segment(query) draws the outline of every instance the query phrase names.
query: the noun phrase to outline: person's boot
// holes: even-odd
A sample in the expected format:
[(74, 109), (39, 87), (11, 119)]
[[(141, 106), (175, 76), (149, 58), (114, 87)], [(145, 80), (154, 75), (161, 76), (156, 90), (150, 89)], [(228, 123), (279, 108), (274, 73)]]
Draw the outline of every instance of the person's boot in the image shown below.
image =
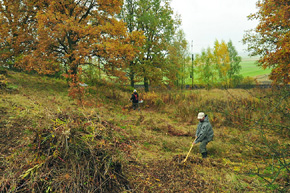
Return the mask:
[(202, 153), (202, 158), (207, 158), (207, 152), (203, 152), (205, 153)]

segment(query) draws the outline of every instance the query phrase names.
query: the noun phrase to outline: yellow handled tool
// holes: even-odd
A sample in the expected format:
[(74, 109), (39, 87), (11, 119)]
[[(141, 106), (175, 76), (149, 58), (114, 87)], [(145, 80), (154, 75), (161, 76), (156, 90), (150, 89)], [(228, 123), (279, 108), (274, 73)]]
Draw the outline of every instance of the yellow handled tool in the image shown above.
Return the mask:
[(185, 163), (186, 162), (189, 155), (194, 145), (193, 142), (191, 146), (191, 147), (188, 153), (187, 154), (186, 158), (180, 163)]

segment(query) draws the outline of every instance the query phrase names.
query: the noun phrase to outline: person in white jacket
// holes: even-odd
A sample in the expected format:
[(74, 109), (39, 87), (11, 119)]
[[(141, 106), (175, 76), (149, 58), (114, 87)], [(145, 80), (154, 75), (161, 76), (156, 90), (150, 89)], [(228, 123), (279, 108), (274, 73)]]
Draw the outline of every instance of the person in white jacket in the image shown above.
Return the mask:
[(209, 121), (208, 117), (204, 112), (200, 112), (199, 114), (198, 112), (198, 117), (199, 123), (197, 127), (195, 138), (193, 145), (194, 145), (200, 142), (200, 153), (201, 153), (203, 158), (206, 158), (207, 156), (207, 151), (206, 146), (209, 142), (213, 140), (214, 134), (212, 127)]

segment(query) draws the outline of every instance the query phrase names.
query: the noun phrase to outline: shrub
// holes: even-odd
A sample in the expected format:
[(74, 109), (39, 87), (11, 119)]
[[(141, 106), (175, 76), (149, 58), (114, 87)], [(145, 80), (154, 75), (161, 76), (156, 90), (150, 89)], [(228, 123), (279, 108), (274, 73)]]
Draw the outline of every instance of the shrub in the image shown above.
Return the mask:
[(241, 82), (241, 85), (252, 85), (256, 83), (254, 78), (252, 77), (246, 76), (248, 77), (244, 78)]
[(8, 83), (8, 81), (6, 77), (4, 76), (6, 75), (0, 74), (0, 89), (5, 89), (7, 87)]

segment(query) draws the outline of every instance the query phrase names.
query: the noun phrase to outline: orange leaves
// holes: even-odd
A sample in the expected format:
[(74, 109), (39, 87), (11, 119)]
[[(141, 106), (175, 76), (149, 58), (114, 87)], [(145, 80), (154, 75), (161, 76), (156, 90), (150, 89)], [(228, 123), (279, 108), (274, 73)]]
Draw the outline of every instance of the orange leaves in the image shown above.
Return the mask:
[(15, 67), (15, 64), (14, 64), (18, 57), (25, 53), (29, 50), (29, 46), (33, 46), (34, 40), (32, 36), (34, 32), (32, 26), (34, 23), (35, 12), (33, 11), (33, 7), (29, 4), (29, 0), (19, 1), (14, 0), (12, 1), (4, 0), (0, 2), (0, 21), (1, 25), (0, 32), (0, 44), (1, 42), (0, 51), (0, 61), (6, 65), (8, 63), (10, 67)]
[(110, 33), (110, 35), (114, 36), (118, 36), (122, 37), (123, 35), (123, 38), (126, 34), (126, 28), (123, 22), (121, 21), (116, 20), (118, 19), (111, 19), (110, 22), (106, 22), (102, 27), (103, 32)]
[(290, 62), (289, 58), (290, 54), (289, 43), (290, 45), (289, 27), (290, 29), (289, 22), (290, 17), (289, 10), (289, 6), (290, 6), (288, 1), (275, 1), (261, 0), (258, 5), (259, 11), (251, 17), (258, 18), (260, 22), (255, 30), (255, 34), (250, 34), (248, 33), (246, 38), (244, 38), (244, 42), (249, 43), (248, 50), (252, 52), (252, 55), (260, 55), (262, 56), (260, 61), (264, 67), (269, 67), (273, 69), (271, 75), (271, 79), (276, 83), (282, 83), (287, 84), (290, 82), (289, 71), (290, 73), (290, 68), (287, 66)]
[(116, 13), (118, 14), (121, 10), (121, 8), (123, 1), (117, 0), (100, 0), (98, 1), (99, 5), (99, 9), (104, 11), (111, 15)]
[(121, 10), (122, 0), (76, 1), (55, 1), (41, 0), (36, 3), (30, 0), (18, 1), (13, 1), (3, 0), (0, 4), (0, 20), (1, 24), (0, 35), (0, 43), (6, 46), (0, 47), (0, 60), (4, 63), (10, 63), (25, 70), (33, 70), (43, 74), (51, 74), (56, 72), (72, 70), (72, 74), (77, 75), (79, 66), (90, 64), (92, 58), (97, 57), (103, 61), (109, 75), (117, 76), (121, 80), (126, 80), (124, 69), (126, 66), (126, 62), (133, 60), (140, 47), (143, 45), (145, 37), (142, 32), (134, 32), (128, 33), (125, 23), (121, 20), (117, 19), (116, 16)]
[(143, 33), (142, 31), (133, 31), (128, 37), (129, 41), (133, 43), (133, 45), (138, 46), (142, 46), (145, 42), (145, 38), (146, 38)]

